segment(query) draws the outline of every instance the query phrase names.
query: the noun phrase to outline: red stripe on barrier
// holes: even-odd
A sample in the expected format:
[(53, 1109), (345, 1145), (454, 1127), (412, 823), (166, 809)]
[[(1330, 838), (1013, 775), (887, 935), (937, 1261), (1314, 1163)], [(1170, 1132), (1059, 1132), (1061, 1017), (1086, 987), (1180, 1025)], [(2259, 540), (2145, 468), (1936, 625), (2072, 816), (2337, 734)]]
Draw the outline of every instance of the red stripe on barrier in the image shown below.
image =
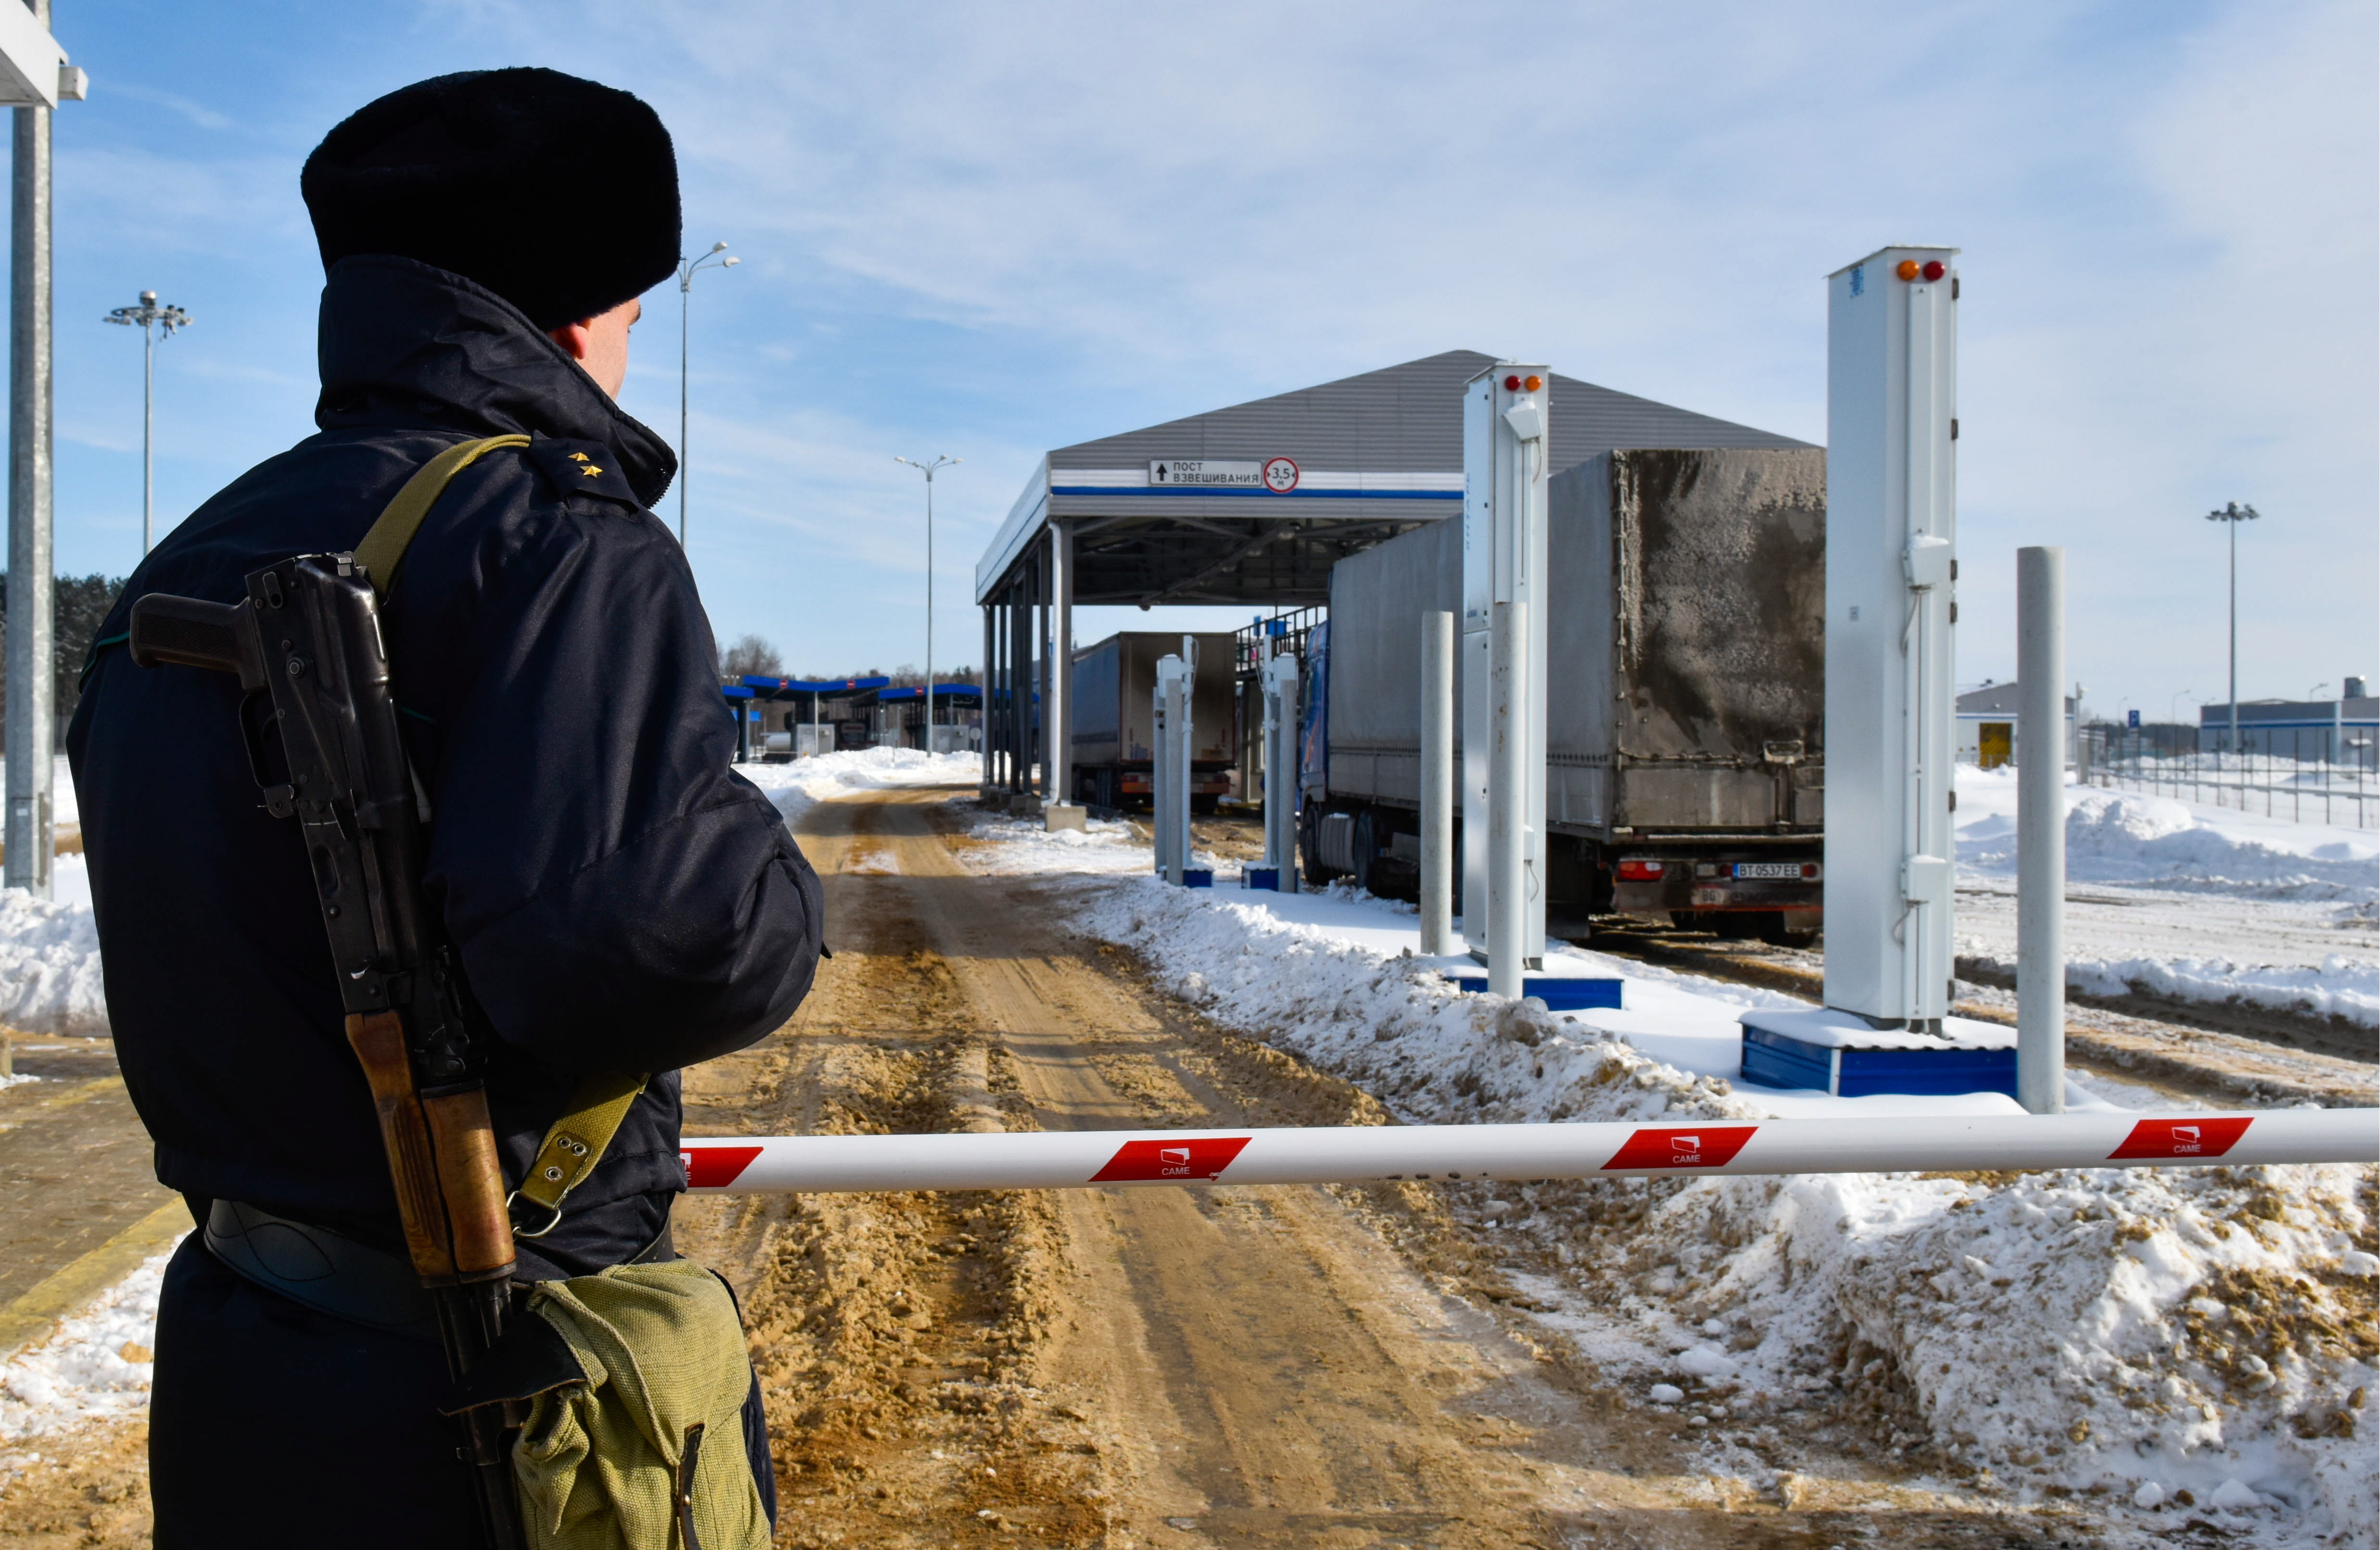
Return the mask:
[(1604, 1166), (1602, 1170), (1679, 1168), (1717, 1168), (1730, 1163), (1756, 1131), (1757, 1126), (1701, 1126), (1638, 1129)]
[(2230, 1150), (2252, 1125), (2251, 1118), (2208, 1118), (2192, 1120), (2156, 1120), (2138, 1121), (2120, 1146), (2109, 1155), (2109, 1159), (2182, 1157), (2219, 1157)]
[(687, 1175), (689, 1187), (695, 1189), (715, 1189), (730, 1186), (763, 1150), (759, 1145), (702, 1145), (681, 1150), (681, 1160)]
[(1124, 1144), (1090, 1181), (1156, 1181), (1216, 1178), (1251, 1141), (1251, 1136), (1232, 1137), (1137, 1140)]

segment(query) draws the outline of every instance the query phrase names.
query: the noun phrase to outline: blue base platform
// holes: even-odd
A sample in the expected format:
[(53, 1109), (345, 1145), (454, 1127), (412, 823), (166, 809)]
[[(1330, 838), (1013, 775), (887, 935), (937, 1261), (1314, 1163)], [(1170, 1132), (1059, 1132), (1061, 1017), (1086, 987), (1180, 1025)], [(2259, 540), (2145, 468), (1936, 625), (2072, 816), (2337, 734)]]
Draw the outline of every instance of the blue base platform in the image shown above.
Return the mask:
[[(1548, 1011), (1562, 1011), (1598, 1009), (1621, 1009), (1623, 980), (1616, 977), (1561, 976), (1524, 973), (1523, 980), (1523, 996), (1543, 999)], [(1488, 987), (1486, 972), (1466, 973), (1459, 971), (1444, 972), (1442, 976), (1468, 994), (1485, 993)]]
[(1846, 1013), (1827, 1011), (1745, 1012), (1741, 1077), (1746, 1082), (1777, 1088), (1818, 1091), (1847, 1097), (1880, 1095), (1943, 1096), (1990, 1093), (2016, 1096), (2017, 1070), (2015, 1029), (1958, 1018), (1946, 1019), (1946, 1035), (1939, 1038), (1896, 1030), (1876, 1030)]

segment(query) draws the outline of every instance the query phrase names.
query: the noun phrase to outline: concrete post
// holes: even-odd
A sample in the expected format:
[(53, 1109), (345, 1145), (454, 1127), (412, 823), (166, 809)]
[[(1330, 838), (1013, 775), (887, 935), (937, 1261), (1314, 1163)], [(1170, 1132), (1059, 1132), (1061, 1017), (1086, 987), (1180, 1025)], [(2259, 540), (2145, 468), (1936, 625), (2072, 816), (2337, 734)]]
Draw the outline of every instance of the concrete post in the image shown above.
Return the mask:
[(1525, 815), (1527, 729), (1524, 698), (1528, 685), (1522, 666), (1528, 638), (1528, 603), (1517, 600), (1491, 604), (1489, 710), (1489, 769), (1487, 884), (1489, 992), (1517, 999), (1522, 995), (1527, 946), (1523, 917), (1525, 902)]
[(2046, 1115), (2063, 1112), (2064, 1022), (2063, 887), (2065, 877), (2064, 553), (2062, 548), (2031, 547), (2018, 550), (2019, 631), (2017, 757), (2019, 810), (2018, 1097), (2027, 1111)]
[(1421, 726), (1421, 818), (1420, 951), (1426, 956), (1444, 955), (1454, 951), (1452, 933), (1452, 852), (1454, 672), (1454, 614), (1448, 611), (1432, 611), (1424, 614)]
[[(47, 900), (52, 892), (55, 712), (52, 488), (52, 293), (51, 109), (35, 104), (16, 109), (13, 152), (11, 345), (9, 447), (5, 883)], [(49, 23), (49, 0), (33, 0), (30, 9), (44, 30)]]

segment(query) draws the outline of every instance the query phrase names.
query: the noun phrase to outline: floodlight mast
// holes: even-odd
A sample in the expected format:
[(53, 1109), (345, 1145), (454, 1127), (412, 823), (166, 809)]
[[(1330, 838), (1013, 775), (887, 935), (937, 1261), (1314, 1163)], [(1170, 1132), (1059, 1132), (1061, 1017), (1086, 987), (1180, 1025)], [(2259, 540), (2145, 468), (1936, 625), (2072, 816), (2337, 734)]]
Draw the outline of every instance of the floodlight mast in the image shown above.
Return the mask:
[(156, 291), (142, 291), (137, 306), (114, 309), (103, 318), (106, 322), (141, 328), (144, 340), (143, 514), (142, 551), (144, 559), (153, 547), (153, 363), (159, 329), (166, 338), (193, 321), (187, 311), (170, 304), (160, 307)]
[(2229, 533), (2229, 751), (2236, 756), (2240, 753), (2239, 705), (2237, 688), (2237, 539), (2240, 523), (2260, 519), (2260, 514), (2252, 506), (2228, 502), (2225, 507), (2206, 514), (2205, 520), (2225, 523)]
[(682, 550), (686, 548), (687, 530), (687, 486), (689, 460), (687, 445), (688, 412), (688, 348), (687, 327), (690, 311), (690, 290), (693, 274), (711, 267), (731, 268), (740, 263), (740, 258), (724, 255), (728, 245), (722, 240), (701, 257), (682, 259), (676, 273), (681, 293), (681, 433), (677, 450), (679, 458), (678, 482), (680, 512), (678, 533)]
[(926, 523), (926, 629), (924, 679), (925, 712), (925, 752), (932, 754), (932, 729), (934, 725), (933, 684), (931, 667), (932, 641), (933, 586), (932, 496), (934, 473), (940, 468), (960, 463), (963, 459), (941, 454), (930, 464), (895, 454), (894, 461), (918, 469), (925, 475), (927, 502)]

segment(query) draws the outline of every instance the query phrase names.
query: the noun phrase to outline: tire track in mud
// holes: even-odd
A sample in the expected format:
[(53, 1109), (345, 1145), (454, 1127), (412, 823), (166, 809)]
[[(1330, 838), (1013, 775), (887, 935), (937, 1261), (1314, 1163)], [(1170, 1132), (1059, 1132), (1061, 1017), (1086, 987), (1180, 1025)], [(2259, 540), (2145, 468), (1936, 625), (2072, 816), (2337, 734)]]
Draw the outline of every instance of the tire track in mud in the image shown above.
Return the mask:
[[(1208, 1546), (1823, 1546), (1845, 1541), (1972, 1545), (2088, 1542), (2072, 1521), (2015, 1516), (1986, 1501), (1875, 1482), (1793, 1483), (1770, 1493), (1693, 1468), (1680, 1422), (1631, 1408), (1561, 1342), (1507, 1306), (1525, 1303), (1432, 1185), (1272, 1187), (690, 1199), (677, 1210), (681, 1250), (722, 1268), (742, 1296), (776, 1436), (784, 1544)], [(965, 873), (941, 792), (879, 792), (821, 804), (805, 816), (801, 840), (826, 881), (832, 958), (796, 1021), (756, 1048), (686, 1073), (687, 1130), (698, 1133), (1390, 1122), (1369, 1096), (1259, 1043), (1221, 1031), (1159, 991), (1130, 957), (1066, 928), (1061, 883)]]

